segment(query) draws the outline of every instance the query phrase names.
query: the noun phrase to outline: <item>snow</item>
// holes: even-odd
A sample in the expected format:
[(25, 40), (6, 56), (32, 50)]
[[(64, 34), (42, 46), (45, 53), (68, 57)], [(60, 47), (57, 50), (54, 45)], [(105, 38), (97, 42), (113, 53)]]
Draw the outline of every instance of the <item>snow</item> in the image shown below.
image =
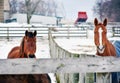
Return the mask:
[(94, 55), (96, 51), (95, 52), (96, 49), (94, 43), (92, 39), (86, 39), (76, 38), (72, 39), (74, 38), (70, 39), (61, 39), (63, 40), (59, 39), (55, 39), (55, 41), (56, 41), (58, 45), (72, 53), (79, 54), (89, 54)]

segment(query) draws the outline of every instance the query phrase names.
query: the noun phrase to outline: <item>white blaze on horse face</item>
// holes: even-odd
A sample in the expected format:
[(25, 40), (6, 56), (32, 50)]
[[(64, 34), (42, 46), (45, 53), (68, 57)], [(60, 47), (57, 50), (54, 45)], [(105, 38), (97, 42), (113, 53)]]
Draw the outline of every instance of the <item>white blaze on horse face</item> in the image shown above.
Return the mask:
[(99, 42), (100, 44), (99, 49), (102, 49), (103, 48), (102, 41), (102, 33), (103, 31), (100, 27), (98, 31), (99, 33)]

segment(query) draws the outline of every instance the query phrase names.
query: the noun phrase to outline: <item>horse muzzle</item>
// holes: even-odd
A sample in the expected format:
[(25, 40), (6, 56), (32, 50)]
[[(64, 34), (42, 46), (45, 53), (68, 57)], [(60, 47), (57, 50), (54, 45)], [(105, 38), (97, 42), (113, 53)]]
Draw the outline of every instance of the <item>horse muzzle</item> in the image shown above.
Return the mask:
[(29, 53), (28, 58), (36, 58), (34, 54), (30, 54)]
[(104, 52), (105, 48), (105, 46), (97, 46), (97, 49), (100, 54), (102, 54)]

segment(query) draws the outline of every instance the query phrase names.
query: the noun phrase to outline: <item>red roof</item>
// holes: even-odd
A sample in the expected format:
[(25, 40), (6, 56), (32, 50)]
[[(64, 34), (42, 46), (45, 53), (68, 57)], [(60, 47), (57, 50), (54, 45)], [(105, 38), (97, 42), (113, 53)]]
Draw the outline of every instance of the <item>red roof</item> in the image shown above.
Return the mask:
[(78, 17), (76, 21), (75, 20), (75, 24), (78, 22), (85, 22), (87, 19), (88, 18), (86, 12), (78, 12)]

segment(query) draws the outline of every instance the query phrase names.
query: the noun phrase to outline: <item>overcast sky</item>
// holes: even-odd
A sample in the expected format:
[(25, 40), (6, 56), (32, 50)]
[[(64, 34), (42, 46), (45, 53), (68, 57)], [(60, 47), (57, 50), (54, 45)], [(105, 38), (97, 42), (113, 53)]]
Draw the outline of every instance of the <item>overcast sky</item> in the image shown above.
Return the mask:
[(65, 15), (67, 19), (73, 19), (74, 20), (75, 19), (76, 20), (78, 15), (78, 11), (86, 11), (88, 16), (88, 20), (86, 21), (92, 21), (94, 18), (93, 13), (93, 9), (92, 11), (94, 4), (95, 6), (95, 1), (97, 0), (57, 0), (60, 1), (64, 6), (64, 8), (66, 13), (65, 14), (67, 15)]

